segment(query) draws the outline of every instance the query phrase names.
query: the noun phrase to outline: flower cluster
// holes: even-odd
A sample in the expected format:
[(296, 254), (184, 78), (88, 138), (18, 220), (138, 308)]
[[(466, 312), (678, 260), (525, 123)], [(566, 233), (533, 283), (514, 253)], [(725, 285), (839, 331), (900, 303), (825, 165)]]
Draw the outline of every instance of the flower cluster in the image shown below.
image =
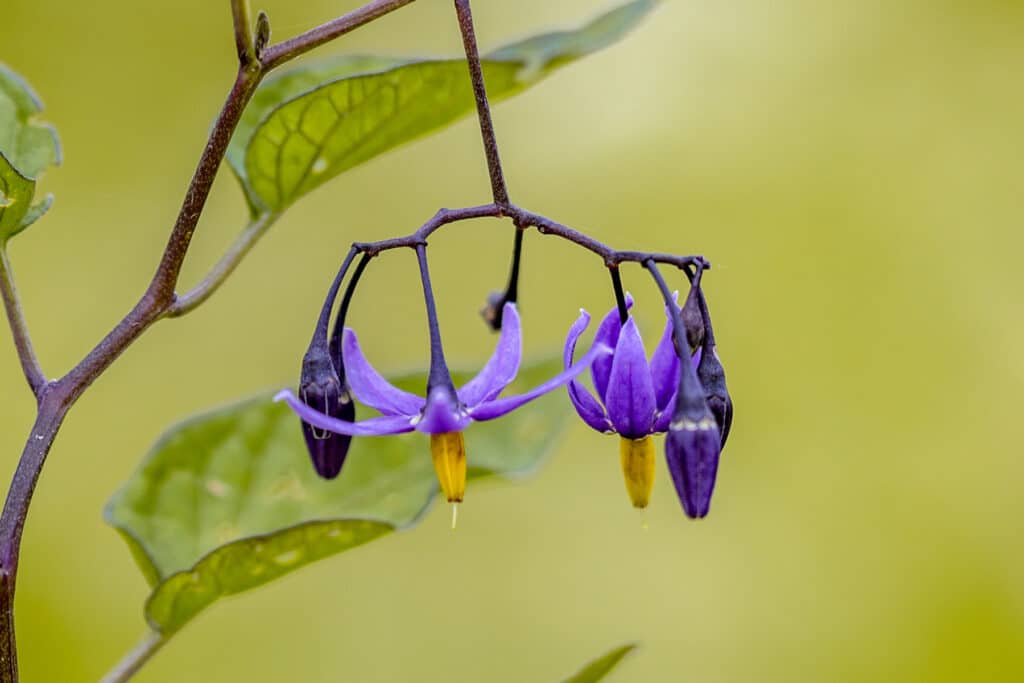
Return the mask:
[[(700, 279), (707, 262), (698, 259), (696, 272), (689, 272), (691, 286), (685, 305), (680, 307), (651, 257), (643, 262), (661, 289), (668, 322), (649, 361), (639, 329), (631, 313), (634, 298), (623, 293), (617, 270), (613, 270), (617, 304), (598, 324), (590, 349), (577, 360), (576, 347), (592, 318), (582, 308), (564, 343), (564, 371), (521, 395), (502, 396), (519, 371), (522, 352), (522, 325), (514, 296), (493, 297), (485, 319), (501, 333), (492, 357), (472, 380), (455, 388), (444, 355), (423, 243), (417, 248), (430, 331), (430, 370), (424, 396), (412, 394), (389, 383), (368, 361), (353, 330), (344, 326), (346, 312), (357, 282), (373, 253), (365, 252), (348, 286), (330, 340), (326, 330), (338, 289), (358, 248), (354, 247), (330, 291), (304, 362), (298, 395), (286, 389), (277, 395), (300, 417), (310, 456), (319, 475), (330, 479), (340, 474), (352, 437), (383, 436), (416, 431), (430, 435), (430, 449), (439, 484), (449, 502), (461, 502), (465, 492), (467, 466), (464, 430), (474, 422), (498, 418), (563, 385), (580, 419), (599, 433), (618, 434), (621, 466), (629, 498), (636, 508), (649, 505), (656, 466), (654, 434), (664, 434), (668, 469), (685, 514), (694, 519), (707, 516), (717, 474), (719, 457), (731, 427), (732, 408)], [(356, 422), (355, 399), (381, 415)], [(589, 369), (593, 393), (579, 379)], [(515, 292), (515, 275), (508, 289)]]

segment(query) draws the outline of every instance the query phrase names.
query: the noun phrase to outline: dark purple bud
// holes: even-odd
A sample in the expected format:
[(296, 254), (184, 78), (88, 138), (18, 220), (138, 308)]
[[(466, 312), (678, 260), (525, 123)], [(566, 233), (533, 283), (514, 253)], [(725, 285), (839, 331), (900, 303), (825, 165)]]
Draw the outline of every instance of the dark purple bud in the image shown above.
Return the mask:
[(502, 314), (504, 305), (506, 302), (506, 296), (505, 292), (494, 291), (487, 296), (486, 304), (480, 311), (481, 316), (489, 327), (494, 331), (500, 331), (502, 323)]
[[(312, 346), (304, 359), (298, 397), (308, 406), (331, 417), (347, 421), (355, 421), (355, 406), (347, 387), (339, 376), (327, 352)], [(320, 430), (303, 421), (302, 428), (309, 454), (317, 474), (326, 479), (333, 479), (340, 473), (351, 444), (352, 437)]]
[(682, 362), (680, 369), (680, 381), (676, 401), (676, 408), (666, 438), (666, 459), (678, 497), (687, 516), (695, 520), (707, 516), (716, 479), (721, 445), (721, 437), (716, 421), (705, 397), (705, 391), (691, 362)]
[(721, 439), (712, 415), (708, 412), (697, 421), (685, 416), (673, 421), (666, 437), (666, 457), (669, 469), (676, 491), (686, 515), (693, 519), (704, 518), (708, 513), (716, 479), (721, 447)]
[(721, 445), (724, 449), (730, 430), (733, 414), (733, 404), (727, 388), (724, 370), (717, 353), (712, 325), (703, 292), (698, 290), (699, 302), (706, 334), (703, 341), (701, 359), (697, 369), (697, 374), (704, 391), (708, 405), (718, 427), (721, 437)]
[(681, 316), (686, 331), (687, 341), (691, 352), (695, 352), (703, 344), (705, 333), (705, 328), (698, 295), (699, 288), (692, 286), (685, 303), (681, 310)]

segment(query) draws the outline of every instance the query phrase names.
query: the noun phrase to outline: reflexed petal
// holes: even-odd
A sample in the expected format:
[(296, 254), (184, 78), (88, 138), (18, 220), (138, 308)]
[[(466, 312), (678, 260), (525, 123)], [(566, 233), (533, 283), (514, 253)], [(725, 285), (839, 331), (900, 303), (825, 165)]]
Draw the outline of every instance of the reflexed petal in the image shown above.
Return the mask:
[(275, 402), (284, 400), (295, 413), (304, 421), (315, 427), (339, 434), (346, 434), (352, 436), (372, 436), (398, 434), (413, 431), (412, 419), (405, 416), (384, 416), (353, 423), (331, 417), (306, 405), (289, 390), (283, 390), (274, 397)]
[(444, 388), (436, 388), (431, 393), (428, 399), (421, 419), (416, 422), (415, 429), (421, 432), (433, 434), (438, 434), (462, 431), (471, 421), (465, 411), (461, 409), (449, 390)]
[(720, 435), (713, 419), (709, 415), (698, 422), (683, 420), (673, 424), (666, 438), (666, 459), (674, 485), (686, 515), (697, 520), (707, 515), (717, 475), (721, 445)]
[[(617, 307), (606, 315), (598, 327), (595, 335), (593, 345), (604, 344), (614, 349), (617, 344), (622, 325)], [(605, 402), (609, 379), (611, 372), (612, 358), (607, 356), (596, 359), (591, 368), (591, 373), (596, 393), (601, 401)], [(626, 298), (627, 310), (633, 306), (633, 297), (627, 293)]]
[(514, 380), (520, 365), (522, 353), (521, 322), (516, 307), (513, 303), (506, 303), (503, 308), (502, 317), (502, 326), (499, 340), (493, 355), (478, 374), (457, 391), (458, 399), (465, 405), (472, 406), (492, 399), (497, 396)]
[(566, 384), (588, 368), (595, 359), (611, 354), (611, 349), (603, 345), (595, 345), (583, 358), (568, 369), (530, 391), (521, 395), (503, 398), (484, 403), (469, 410), (469, 416), (474, 420), (483, 421), (497, 418), (557, 388)]
[(623, 328), (615, 350), (605, 403), (608, 414), (617, 432), (624, 437), (638, 439), (651, 433), (656, 410), (654, 388), (642, 341), (635, 322), (631, 317)]
[(346, 371), (346, 378), (354, 394), (359, 401), (376, 409), (386, 415), (394, 416), (399, 415), (414, 416), (420, 413), (425, 403), (423, 398), (399, 389), (391, 384), (373, 368), (363, 354), (355, 334), (351, 329), (345, 328), (343, 340), (343, 353)]
[[(569, 382), (567, 387), (570, 399), (579, 416), (592, 428), (601, 432), (608, 432), (614, 430), (602, 407), (585, 386), (574, 379)], [(563, 357), (564, 368), (569, 369), (572, 365), (576, 344), (582, 333), (590, 322), (590, 316), (585, 310), (581, 309), (580, 316), (570, 329), (565, 345)]]
[(573, 378), (567, 386), (571, 402), (581, 419), (594, 430), (604, 433), (614, 432), (614, 428), (601, 405), (593, 396), (588, 389)]

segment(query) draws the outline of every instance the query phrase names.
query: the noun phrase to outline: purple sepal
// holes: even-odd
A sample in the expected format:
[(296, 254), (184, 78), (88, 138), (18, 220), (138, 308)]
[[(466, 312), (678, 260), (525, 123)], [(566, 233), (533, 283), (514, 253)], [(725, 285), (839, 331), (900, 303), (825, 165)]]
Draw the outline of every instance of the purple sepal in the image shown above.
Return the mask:
[(672, 425), (666, 438), (666, 460), (676, 491), (686, 515), (694, 520), (705, 517), (708, 513), (716, 479), (721, 447), (721, 437), (709, 414), (705, 419), (697, 423), (687, 420), (679, 420)]

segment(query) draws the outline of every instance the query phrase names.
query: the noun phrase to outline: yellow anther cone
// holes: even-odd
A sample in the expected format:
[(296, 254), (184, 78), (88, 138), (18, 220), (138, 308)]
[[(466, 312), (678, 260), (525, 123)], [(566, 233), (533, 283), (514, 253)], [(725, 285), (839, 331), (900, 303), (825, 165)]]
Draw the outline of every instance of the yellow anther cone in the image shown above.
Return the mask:
[(466, 459), (464, 440), (462, 432), (451, 432), (431, 435), (431, 452), (435, 470), (440, 486), (448, 501), (454, 503), (462, 502), (465, 492), (467, 472)]
[(655, 451), (652, 436), (648, 436), (637, 440), (625, 438), (620, 438), (620, 457), (624, 479), (629, 497), (634, 507), (641, 509), (646, 508), (649, 503), (654, 482), (655, 466)]

